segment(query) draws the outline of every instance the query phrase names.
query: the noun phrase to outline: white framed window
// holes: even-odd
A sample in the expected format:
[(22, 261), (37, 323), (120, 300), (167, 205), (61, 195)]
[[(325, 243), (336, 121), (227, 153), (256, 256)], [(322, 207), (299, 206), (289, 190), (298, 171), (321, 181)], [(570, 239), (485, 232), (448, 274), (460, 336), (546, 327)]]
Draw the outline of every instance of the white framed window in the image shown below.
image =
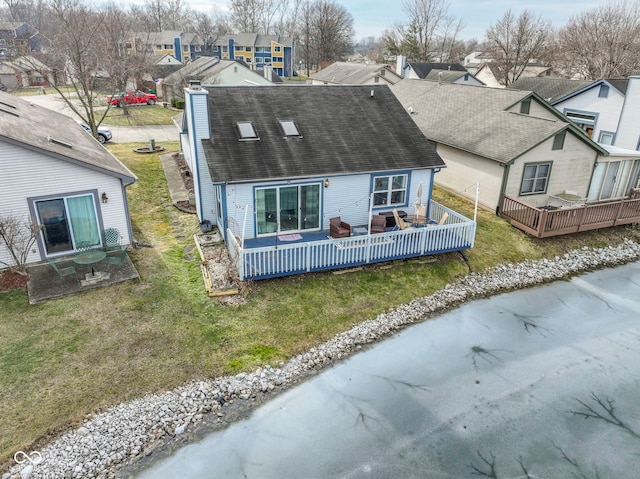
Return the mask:
[(374, 206), (384, 206), (403, 205), (406, 203), (408, 178), (408, 174), (398, 174), (400, 175), (380, 176), (374, 177), (373, 182)]
[(234, 49), (236, 52), (240, 52), (244, 51), (244, 47), (245, 46), (235, 45)]
[(321, 187), (320, 183), (297, 185), (286, 185), (255, 189), (255, 203), (257, 235), (266, 235), (281, 232), (290, 232), (320, 229), (320, 197)]
[(609, 90), (609, 86), (604, 84), (600, 85), (600, 88), (598, 96), (601, 98), (607, 98), (608, 96)]
[(279, 53), (281, 52), (281, 46), (274, 46), (274, 52)]
[(259, 137), (256, 132), (251, 122), (249, 121), (237, 121), (237, 126), (240, 136), (240, 140), (259, 140)]
[(255, 47), (255, 52), (258, 53), (264, 53), (264, 47)]
[(273, 57), (272, 60), (275, 63), (282, 63), (283, 61), (283, 57)]
[(547, 163), (540, 163), (526, 164), (524, 168), (524, 172), (520, 191), (520, 195), (537, 194), (546, 192), (551, 168), (551, 162)]
[(612, 132), (605, 131), (601, 131), (599, 135), (598, 143), (609, 145), (613, 144), (614, 137), (616, 135)]
[(271, 64), (271, 58), (269, 57), (265, 57), (264, 60), (264, 64)]
[(255, 59), (255, 63), (258, 64), (263, 64), (263, 58), (261, 57), (256, 57)]

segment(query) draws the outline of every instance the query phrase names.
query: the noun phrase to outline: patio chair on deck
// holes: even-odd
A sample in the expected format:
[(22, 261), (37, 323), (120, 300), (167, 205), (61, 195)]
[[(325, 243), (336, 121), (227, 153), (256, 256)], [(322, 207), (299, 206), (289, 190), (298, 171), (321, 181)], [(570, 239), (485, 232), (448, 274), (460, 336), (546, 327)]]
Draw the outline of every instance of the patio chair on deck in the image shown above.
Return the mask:
[(382, 233), (386, 232), (386, 217), (379, 215), (372, 215), (371, 219), (370, 230), (370, 234), (378, 233)]
[(335, 217), (330, 219), (330, 236), (334, 238), (340, 238), (349, 237), (351, 232), (351, 228), (350, 224), (342, 221), (340, 217)]
[(396, 222), (397, 227), (401, 230), (413, 229), (412, 228), (412, 227), (406, 224), (402, 218), (401, 219), (398, 213), (398, 210), (394, 208), (393, 210), (393, 214)]
[(57, 273), (59, 277), (59, 281), (68, 276), (74, 275), (77, 279), (76, 269), (74, 265), (70, 266), (61, 268), (56, 264), (54, 260), (48, 258), (48, 262)]

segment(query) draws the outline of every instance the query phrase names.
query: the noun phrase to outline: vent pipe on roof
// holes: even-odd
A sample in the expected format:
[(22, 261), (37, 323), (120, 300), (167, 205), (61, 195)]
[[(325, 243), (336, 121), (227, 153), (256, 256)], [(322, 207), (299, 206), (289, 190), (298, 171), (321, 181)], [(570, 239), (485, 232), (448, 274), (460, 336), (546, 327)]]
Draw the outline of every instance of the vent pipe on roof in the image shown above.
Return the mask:
[(370, 93), (370, 97), (373, 98), (374, 98), (374, 90), (372, 89)]
[(442, 78), (443, 72), (441, 71), (439, 72), (438, 73), (438, 85), (441, 85), (442, 83)]

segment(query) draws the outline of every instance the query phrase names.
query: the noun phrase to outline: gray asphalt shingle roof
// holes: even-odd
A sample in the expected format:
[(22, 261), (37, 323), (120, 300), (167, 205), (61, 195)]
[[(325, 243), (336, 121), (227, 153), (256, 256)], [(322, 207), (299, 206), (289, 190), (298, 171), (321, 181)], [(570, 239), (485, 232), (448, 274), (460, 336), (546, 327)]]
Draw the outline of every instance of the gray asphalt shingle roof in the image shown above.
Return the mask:
[(541, 97), (551, 103), (557, 100), (582, 89), (592, 84), (592, 81), (584, 80), (574, 80), (558, 78), (536, 77), (524, 77), (517, 80), (510, 85), (507, 89), (531, 91), (536, 93)]
[(417, 75), (422, 79), (426, 78), (432, 70), (457, 71), (467, 73), (467, 70), (461, 64), (455, 63), (429, 63), (409, 62), (408, 64)]
[[(221, 86), (207, 87), (209, 94), (209, 111), (212, 140), (204, 140), (203, 144), (213, 182), (237, 182), (270, 179), (282, 179), (445, 166), (442, 160), (386, 85), (347, 86), (343, 85), (289, 85), (285, 86)], [(255, 141), (240, 141), (237, 126), (238, 121), (251, 121), (260, 139)], [(294, 121), (302, 137), (285, 138), (278, 120)]]
[(430, 140), (455, 147), (503, 163), (509, 163), (544, 140), (569, 127), (568, 121), (547, 119), (506, 111), (510, 107), (530, 96), (531, 92), (504, 89), (442, 83), (424, 80), (403, 80), (391, 88), (405, 108), (411, 107), (413, 111), (412, 118)]
[(43, 107), (35, 105), (27, 101), (0, 91), (0, 140), (19, 144), (24, 147), (39, 150), (52, 156), (88, 167), (121, 178), (125, 184), (134, 182), (136, 178), (134, 174), (71, 118), (65, 115)]
[(386, 65), (378, 64), (371, 64), (348, 62), (335, 62), (311, 76), (313, 80), (344, 84), (361, 84), (373, 82), (375, 77), (380, 75), (381, 71), (384, 70), (383, 76), (390, 82), (394, 83), (400, 80), (400, 77), (389, 69)]

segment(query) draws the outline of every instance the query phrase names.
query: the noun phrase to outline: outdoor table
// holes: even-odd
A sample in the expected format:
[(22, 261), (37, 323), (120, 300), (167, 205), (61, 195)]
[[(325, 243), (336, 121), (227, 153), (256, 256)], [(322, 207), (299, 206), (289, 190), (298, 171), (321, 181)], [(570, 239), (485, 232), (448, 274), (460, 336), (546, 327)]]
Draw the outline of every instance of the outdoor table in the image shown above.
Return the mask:
[(405, 218), (404, 219), (405, 222), (409, 223), (414, 226), (427, 226), (430, 222), (430, 218), (426, 216), (420, 215), (418, 216), (410, 215)]
[(91, 276), (95, 278), (94, 264), (98, 263), (106, 258), (106, 252), (99, 250), (89, 250), (87, 251), (83, 251), (76, 253), (73, 260), (76, 264), (91, 265)]

